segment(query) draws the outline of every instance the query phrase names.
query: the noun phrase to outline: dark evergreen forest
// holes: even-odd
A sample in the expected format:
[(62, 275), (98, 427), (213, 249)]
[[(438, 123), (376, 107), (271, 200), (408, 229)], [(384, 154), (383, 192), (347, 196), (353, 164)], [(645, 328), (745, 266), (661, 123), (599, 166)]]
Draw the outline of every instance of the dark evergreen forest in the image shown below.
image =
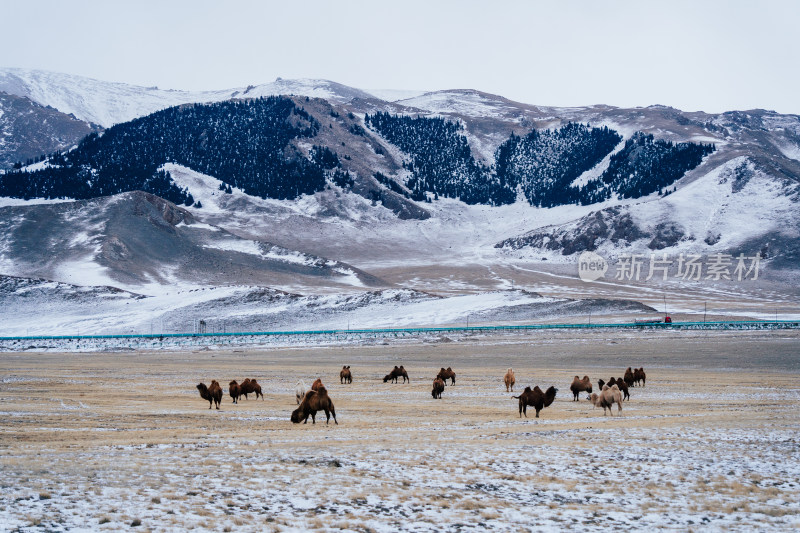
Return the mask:
[(678, 143), (655, 139), (653, 135), (637, 132), (626, 141), (623, 149), (611, 157), (609, 166), (599, 179), (588, 183), (581, 191), (581, 202), (585, 204), (595, 203), (609, 198), (615, 191), (620, 198), (638, 198), (657, 191), (665, 193), (665, 188), (672, 184), (690, 170), (698, 166), (704, 157), (716, 150), (712, 144)]
[(477, 163), (474, 159), (461, 125), (441, 118), (430, 118), (402, 116), (379, 112), (373, 115), (365, 115), (365, 124), (410, 156), (410, 161), (404, 162), (404, 167), (412, 173), (406, 184), (414, 200), (443, 197), (458, 198), (468, 204), (500, 204), (513, 202), (513, 196), (509, 199), (507, 190), (486, 167)]
[[(68, 198), (83, 199), (135, 190), (147, 191), (179, 204), (193, 205), (190, 191), (178, 187), (167, 172), (159, 169), (166, 163), (176, 163), (221, 180), (226, 193), (234, 187), (261, 198), (292, 199), (324, 189), (327, 180), (345, 189), (354, 187), (354, 175), (343, 169), (338, 155), (326, 145), (313, 144), (308, 153), (292, 144), (292, 140), (315, 138), (321, 124), (291, 98), (271, 97), (258, 99), (173, 107), (87, 136), (75, 150), (50, 155), (45, 168), (33, 171), (13, 170), (0, 177), (0, 195), (21, 198)], [(410, 175), (402, 187), (391, 178), (376, 172), (375, 179), (394, 192), (421, 202), (453, 197), (469, 204), (503, 205), (515, 202), (520, 192), (531, 205), (542, 207), (600, 202), (612, 197), (636, 198), (666, 189), (714, 150), (713, 144), (671, 143), (637, 131), (612, 157), (603, 174), (578, 185), (575, 180), (609, 155), (623, 140), (614, 130), (571, 122), (551, 131), (533, 129), (523, 136), (513, 134), (496, 149), (494, 166), (489, 167), (474, 159), (462, 124), (440, 118), (412, 117), (379, 112), (365, 115), (364, 124), (407, 155), (403, 163)], [(370, 135), (359, 126), (357, 136)]]
[(607, 128), (592, 128), (588, 125), (569, 123), (560, 129), (548, 130), (532, 130), (523, 137), (513, 135), (497, 149), (495, 156), (495, 172), (505, 182), (513, 186), (520, 186), (530, 205), (545, 207), (576, 203), (581, 199), (581, 191), (570, 184), (583, 173), (594, 167), (623, 139), (618, 133)]
[(325, 186), (324, 170), (338, 165), (337, 155), (326, 148), (316, 148), (311, 160), (299, 153), (293, 153), (289, 144), (292, 139), (316, 136), (320, 124), (289, 98), (270, 97), (259, 99), (173, 107), (108, 129), (101, 135), (93, 134), (85, 138), (74, 151), (54, 154), (49, 158), (50, 167), (32, 172), (11, 172), (0, 178), (0, 195), (24, 198), (53, 198), (66, 197), (80, 199), (109, 195), (138, 189), (156, 194), (176, 203), (192, 204), (189, 192), (178, 188), (171, 180), (169, 174), (157, 169), (165, 163), (174, 162), (215, 177), (250, 194), (264, 198), (291, 199), (303, 194), (319, 191)]

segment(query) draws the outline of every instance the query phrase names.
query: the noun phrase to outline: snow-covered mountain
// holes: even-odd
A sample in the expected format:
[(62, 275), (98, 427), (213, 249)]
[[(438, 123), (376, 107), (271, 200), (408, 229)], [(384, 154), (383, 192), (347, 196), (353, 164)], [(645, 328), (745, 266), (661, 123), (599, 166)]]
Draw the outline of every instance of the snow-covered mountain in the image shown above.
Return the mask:
[[(120, 122), (145, 117), (136, 127), (147, 126), (145, 138), (166, 139), (151, 113), (174, 105), (292, 94), (285, 104), (297, 110), (283, 122), (302, 131), (275, 151), (281, 161), (309, 161), (320, 166), (321, 180), (311, 192), (278, 199), (252, 190), (243, 176), (216, 174), (205, 153), (191, 151), (206, 146), (217, 156), (242, 161), (246, 142), (235, 137), (218, 147), (208, 143), (217, 137), (208, 123), (196, 122), (181, 148), (146, 145), (146, 153), (168, 154), (148, 162), (146, 171), (166, 173), (176, 189), (190, 195), (195, 204), (178, 206), (144, 193), (110, 188), (112, 196), (74, 201), (0, 199), (0, 274), (52, 280), (79, 285), (115, 286), (134, 293), (159, 294), (170, 285), (189, 287), (256, 286), (301, 295), (397, 288), (447, 295), (525, 288), (548, 295), (621, 297), (602, 285), (575, 285), (578, 254), (591, 250), (611, 259), (627, 254), (760, 254), (764, 259), (762, 279), (771, 284), (793, 280), (800, 264), (800, 117), (762, 110), (734, 111), (719, 114), (689, 113), (663, 106), (628, 109), (599, 105), (575, 108), (554, 108), (522, 103), (470, 89), (405, 94), (391, 91), (364, 91), (320, 80), (284, 80), (243, 88), (197, 93), (138, 87), (46, 72), (1, 69), (0, 90), (107, 127), (118, 123), (119, 139), (132, 139), (137, 130)], [(561, 187), (607, 186), (605, 178), (628, 180), (649, 173), (659, 162), (628, 141), (652, 135), (657, 142), (713, 144), (715, 149), (669, 183), (630, 196), (610, 187), (595, 203), (558, 202), (552, 207), (535, 207), (527, 171), (549, 175), (585, 154), (572, 154), (567, 136), (529, 140), (538, 153), (531, 155), (509, 141), (529, 136), (533, 130), (562, 130), (569, 122), (607, 128), (619, 137)], [(137, 149), (120, 141), (121, 151), (113, 151), (92, 140), (76, 179), (93, 189), (107, 171)], [(452, 137), (425, 154), (420, 151), (431, 139), (427, 130), (405, 139), (396, 133), (429, 125), (398, 121), (398, 130), (381, 129), (365, 117), (382, 113), (400, 117), (441, 119), (458, 127), (442, 129)], [(488, 202), (479, 198), (469, 203), (448, 189), (463, 176), (486, 187)], [(499, 166), (511, 164), (524, 181), (515, 189), (503, 183)], [(441, 180), (420, 185), (420, 168), (438, 165)], [(45, 160), (26, 170), (43, 169), (55, 162)], [(639, 288), (626, 288), (625, 297), (634, 298)], [(502, 186), (513, 196), (492, 196)], [(448, 166), (451, 155), (463, 158), (457, 165)], [(661, 297), (647, 292), (650, 304)], [(123, 181), (111, 172), (116, 187)]]
[(274, 82), (229, 89), (210, 91), (163, 90), (156, 87), (143, 87), (122, 83), (108, 82), (77, 76), (46, 71), (10, 68), (2, 68), (0, 72), (0, 91), (28, 98), (43, 105), (52, 107), (86, 122), (98, 124), (105, 128), (173, 106), (189, 103), (217, 102), (232, 99), (255, 98), (274, 95), (293, 95), (314, 97), (339, 102), (346, 102), (356, 98), (373, 98), (371, 94), (330, 81), (305, 79), (285, 80), (278, 78)]

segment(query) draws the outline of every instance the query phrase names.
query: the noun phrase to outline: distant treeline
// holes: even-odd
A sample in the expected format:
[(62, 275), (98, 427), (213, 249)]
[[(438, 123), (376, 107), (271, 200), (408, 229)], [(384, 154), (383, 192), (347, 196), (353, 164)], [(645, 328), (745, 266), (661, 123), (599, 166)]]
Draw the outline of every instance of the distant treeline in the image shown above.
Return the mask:
[[(83, 199), (135, 190), (147, 191), (179, 204), (192, 205), (191, 192), (176, 185), (167, 171), (159, 170), (165, 163), (176, 163), (221, 180), (227, 192), (232, 186), (261, 198), (292, 199), (324, 189), (327, 182), (347, 189), (354, 186), (354, 176), (342, 168), (338, 155), (322, 142), (301, 150), (293, 140), (317, 138), (320, 122), (288, 97), (271, 97), (258, 99), (173, 107), (85, 137), (74, 151), (51, 154), (39, 170), (15, 169), (0, 177), (0, 195), (21, 198), (68, 198)], [(712, 144), (670, 143), (638, 131), (620, 147), (622, 136), (607, 127), (592, 127), (588, 124), (569, 123), (555, 130), (532, 130), (522, 136), (513, 134), (497, 148), (493, 166), (475, 161), (462, 124), (441, 118), (410, 117), (379, 112), (365, 115), (364, 125), (403, 152), (409, 176), (401, 188), (393, 179), (376, 172), (378, 181), (393, 191), (421, 202), (454, 197), (469, 204), (500, 205), (514, 203), (521, 194), (531, 205), (543, 207), (600, 202), (612, 197), (637, 198), (657, 191), (666, 195), (671, 185), (715, 149)], [(578, 179), (619, 147), (619, 151), (609, 157), (608, 167), (599, 175)], [(369, 133), (360, 127), (356, 133), (361, 137)]]

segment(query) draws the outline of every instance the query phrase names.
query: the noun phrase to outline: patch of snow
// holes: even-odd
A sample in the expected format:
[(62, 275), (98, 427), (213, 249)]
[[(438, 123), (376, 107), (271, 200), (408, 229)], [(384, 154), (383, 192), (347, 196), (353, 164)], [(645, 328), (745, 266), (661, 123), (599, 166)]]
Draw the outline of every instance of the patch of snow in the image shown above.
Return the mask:
[(794, 144), (790, 144), (776, 144), (777, 147), (785, 157), (798, 161), (800, 161), (800, 146)]
[(371, 89), (366, 91), (379, 99), (390, 102), (398, 102), (402, 100), (406, 100), (423, 95), (430, 91), (399, 90), (401, 89)]
[(507, 104), (499, 97), (491, 98), (476, 91), (437, 91), (410, 98), (399, 100), (397, 103), (407, 106), (425, 110), (431, 113), (440, 114), (457, 114), (477, 118), (507, 118), (508, 114), (515, 115), (520, 111), (515, 107)]
[(21, 199), (5, 197), (0, 197), (0, 208), (7, 207), (26, 206), (48, 204), (53, 204), (71, 202), (75, 201), (72, 199), (40, 199), (42, 198), (34, 199)]
[(626, 140), (623, 138), (617, 146), (594, 167), (584, 172), (570, 184), (573, 187), (583, 187), (592, 180), (599, 179), (609, 166), (611, 157), (618, 153), (624, 148)]
[(232, 251), (252, 255), (261, 256), (261, 250), (257, 242), (241, 239), (239, 240), (220, 240), (211, 242), (203, 245), (206, 248), (211, 248), (228, 251)]

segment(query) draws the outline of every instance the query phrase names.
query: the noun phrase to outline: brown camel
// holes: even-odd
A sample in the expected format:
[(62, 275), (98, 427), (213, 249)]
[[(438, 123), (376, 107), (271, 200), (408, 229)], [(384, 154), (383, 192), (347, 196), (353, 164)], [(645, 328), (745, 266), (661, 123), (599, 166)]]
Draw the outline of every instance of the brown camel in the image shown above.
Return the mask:
[(384, 383), (391, 380), (392, 383), (397, 383), (399, 377), (403, 377), (403, 383), (410, 382), (410, 380), (406, 371), (402, 365), (400, 366), (395, 366), (390, 373), (386, 375), (383, 379)]
[(539, 413), (542, 409), (551, 405), (555, 398), (558, 390), (552, 386), (548, 388), (546, 392), (542, 392), (537, 385), (532, 391), (530, 387), (526, 387), (520, 396), (511, 396), (519, 399), (519, 408), (520, 418), (524, 414), (527, 419), (527, 406), (533, 406), (536, 412), (536, 418), (539, 418)]
[(435, 399), (441, 399), (441, 395), (445, 388), (445, 384), (443, 380), (439, 376), (433, 382), (432, 397)]
[(293, 423), (298, 423), (300, 422), (307, 423), (307, 419), (310, 415), (312, 419), (312, 424), (315, 424), (315, 416), (317, 412), (321, 410), (325, 412), (326, 416), (326, 424), (328, 423), (332, 415), (337, 426), (338, 424), (333, 403), (330, 398), (324, 386), (318, 389), (308, 391), (297, 409), (293, 411), (290, 418)]
[(240, 389), (239, 385), (235, 379), (229, 383), (229, 393), (232, 399), (234, 404), (238, 403), (238, 399), (240, 395)]
[(446, 369), (442, 367), (437, 376), (437, 378), (441, 379), (446, 383), (449, 378), (451, 381), (451, 385), (455, 384), (456, 373), (452, 370), (451, 366)]
[(212, 404), (216, 404), (216, 409), (220, 409), (220, 402), (221, 404), (223, 394), (222, 389), (216, 380), (212, 380), (210, 386), (207, 387), (204, 383), (201, 383), (196, 386), (202, 399), (210, 401), (209, 409), (211, 410)]
[(508, 393), (510, 387), (510, 392), (513, 392), (513, 387), (515, 383), (515, 376), (514, 372), (512, 368), (509, 368), (504, 376), (504, 383)]
[(579, 393), (584, 391), (590, 393), (592, 392), (592, 387), (589, 376), (584, 376), (582, 380), (576, 375), (573, 380), (572, 384), (570, 385), (570, 389), (574, 397), (573, 401), (579, 401)]

